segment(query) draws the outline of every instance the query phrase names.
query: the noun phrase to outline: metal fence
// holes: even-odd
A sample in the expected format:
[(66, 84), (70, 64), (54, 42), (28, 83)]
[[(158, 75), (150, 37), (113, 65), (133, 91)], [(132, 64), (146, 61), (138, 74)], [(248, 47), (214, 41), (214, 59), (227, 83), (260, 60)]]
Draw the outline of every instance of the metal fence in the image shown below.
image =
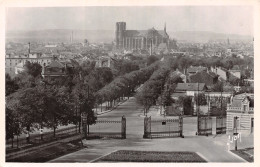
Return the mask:
[(208, 116), (206, 116), (202, 115), (198, 117), (198, 135), (212, 135), (212, 118)]
[(182, 135), (183, 129), (183, 118), (180, 116), (179, 118), (173, 119), (160, 119), (152, 120), (151, 117), (145, 117), (144, 120), (144, 133), (143, 138), (160, 138), (179, 137), (183, 137), (183, 133)]
[(44, 132), (41, 134), (31, 134), (29, 138), (29, 142), (26, 138), (27, 137), (14, 136), (14, 138), (6, 141), (6, 146), (7, 150), (9, 149), (30, 146), (38, 144), (45, 143), (72, 136), (76, 134), (77, 134), (77, 126), (73, 126), (75, 125), (66, 128), (58, 129), (57, 129), (54, 136), (54, 131)]
[(125, 139), (126, 137), (126, 118), (124, 117), (123, 116), (121, 120), (114, 120), (102, 119), (96, 120), (96, 123), (92, 125), (89, 125), (89, 129), (85, 128), (83, 130), (85, 131), (86, 137), (86, 138), (90, 139), (91, 138), (110, 138)]
[(222, 116), (218, 116), (217, 118), (216, 116), (216, 134), (226, 134), (226, 117)]

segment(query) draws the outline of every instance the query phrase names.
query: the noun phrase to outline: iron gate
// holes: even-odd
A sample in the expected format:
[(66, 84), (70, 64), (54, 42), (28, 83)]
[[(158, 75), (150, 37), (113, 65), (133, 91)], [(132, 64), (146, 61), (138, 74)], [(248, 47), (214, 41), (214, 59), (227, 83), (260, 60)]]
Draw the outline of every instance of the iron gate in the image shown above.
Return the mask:
[(179, 118), (173, 119), (160, 119), (152, 120), (150, 115), (150, 117), (145, 117), (144, 120), (144, 133), (143, 138), (154, 138), (173, 137), (183, 137), (183, 120), (182, 116), (177, 117)]
[(198, 135), (212, 135), (212, 118), (208, 116), (199, 116), (198, 119)]
[(112, 120), (102, 119), (96, 120), (96, 123), (92, 125), (87, 126), (86, 124), (83, 124), (83, 130), (87, 139), (94, 138), (116, 138), (125, 139), (126, 137), (126, 119), (124, 116), (120, 119), (122, 120)]
[(216, 117), (216, 134), (225, 134), (226, 132), (226, 117), (220, 116), (218, 117)]

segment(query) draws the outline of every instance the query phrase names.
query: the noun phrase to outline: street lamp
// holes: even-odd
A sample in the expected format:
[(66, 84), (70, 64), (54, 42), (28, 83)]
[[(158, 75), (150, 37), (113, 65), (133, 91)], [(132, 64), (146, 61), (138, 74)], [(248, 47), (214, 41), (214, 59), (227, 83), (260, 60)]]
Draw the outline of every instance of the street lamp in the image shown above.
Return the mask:
[[(237, 121), (238, 117), (237, 116), (233, 117), (235, 118), (234, 122), (235, 120), (234, 125), (234, 130), (235, 130), (233, 134), (237, 137), (238, 135), (237, 128), (238, 124), (237, 126)], [(237, 152), (237, 138), (235, 141), (235, 149)]]

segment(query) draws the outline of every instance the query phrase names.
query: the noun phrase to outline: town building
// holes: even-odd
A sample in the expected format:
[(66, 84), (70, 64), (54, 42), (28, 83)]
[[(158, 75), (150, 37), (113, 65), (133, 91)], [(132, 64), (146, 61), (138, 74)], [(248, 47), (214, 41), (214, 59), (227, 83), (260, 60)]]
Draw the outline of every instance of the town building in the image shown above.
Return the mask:
[(105, 67), (114, 68), (114, 66), (117, 60), (108, 56), (106, 57), (99, 57), (97, 61), (96, 62), (96, 67)]
[(239, 79), (241, 79), (241, 70), (229, 70), (229, 73)]
[(246, 133), (253, 133), (254, 129), (254, 94), (244, 93), (243, 94), (239, 94), (234, 96), (235, 97), (231, 97), (230, 103), (227, 106), (227, 117), (226, 121), (227, 133), (233, 133), (236, 129), (237, 127), (237, 132)]
[(75, 60), (71, 60), (63, 61), (54, 60), (48, 65), (43, 67), (42, 72), (42, 74), (43, 78), (48, 79), (56, 78), (61, 77), (68, 76), (66, 75), (72, 74), (73, 70), (78, 64)]
[(201, 82), (206, 84), (206, 86), (211, 86), (217, 83), (218, 81), (218, 75), (214, 74), (216, 73), (211, 72), (207, 72), (204, 70), (202, 71), (201, 71), (189, 76), (189, 82), (192, 83), (196, 83)]
[(168, 49), (172, 48), (175, 44), (176, 45), (175, 41), (171, 40), (170, 39), (168, 34), (166, 31), (166, 23), (164, 29), (165, 30), (157, 30), (153, 28), (146, 30), (126, 30), (126, 22), (117, 22), (116, 24), (115, 41), (116, 49), (131, 50), (142, 49), (151, 51), (150, 52), (150, 54), (153, 53), (153, 49), (154, 49), (160, 45), (160, 48), (166, 47)]
[(50, 55), (47, 55), (39, 53), (29, 53), (31, 54), (19, 55), (6, 55), (5, 62), (5, 73), (7, 73), (12, 77), (14, 77), (17, 73), (18, 75), (18, 71), (22, 71), (23, 66), (24, 66), (27, 61), (33, 63), (37, 63), (41, 65), (43, 67), (46, 65), (50, 64), (53, 59), (54, 58)]
[(194, 97), (196, 95), (194, 94), (203, 93), (208, 89), (205, 83), (178, 83), (176, 89), (175, 88), (175, 93), (184, 93), (184, 95), (190, 96)]
[(220, 80), (227, 81), (228, 81), (229, 77), (228, 69), (227, 71), (225, 68), (221, 67), (211, 67), (211, 72), (212, 72), (218, 75)]
[(203, 71), (207, 72), (207, 68), (206, 67), (198, 66), (190, 66), (187, 70), (187, 74), (190, 75), (197, 74), (195, 73)]

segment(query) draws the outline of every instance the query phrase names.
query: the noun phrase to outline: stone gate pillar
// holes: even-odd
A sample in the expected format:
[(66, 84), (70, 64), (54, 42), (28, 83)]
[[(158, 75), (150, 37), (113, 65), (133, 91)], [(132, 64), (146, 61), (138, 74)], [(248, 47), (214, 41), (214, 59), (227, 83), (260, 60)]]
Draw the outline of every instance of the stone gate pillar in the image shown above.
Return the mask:
[(126, 139), (126, 120), (125, 116), (122, 116), (121, 127), (121, 137), (122, 139)]

